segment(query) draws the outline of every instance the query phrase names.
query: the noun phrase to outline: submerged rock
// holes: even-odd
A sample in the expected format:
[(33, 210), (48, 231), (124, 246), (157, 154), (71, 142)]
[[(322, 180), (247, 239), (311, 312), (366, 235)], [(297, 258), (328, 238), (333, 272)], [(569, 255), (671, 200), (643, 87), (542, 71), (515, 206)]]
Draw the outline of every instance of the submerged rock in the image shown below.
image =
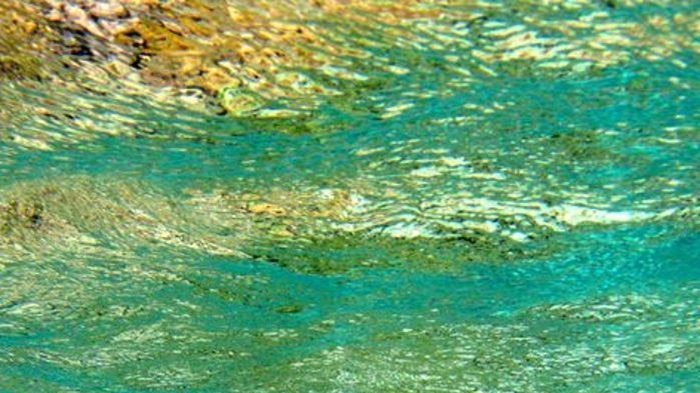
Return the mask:
[(225, 109), (227, 113), (233, 116), (243, 116), (251, 114), (264, 106), (264, 100), (260, 96), (246, 89), (238, 87), (227, 87), (220, 90), (217, 97), (217, 101), (221, 107)]
[[(55, 88), (81, 78), (95, 78), (94, 66), (110, 73), (114, 81), (131, 91), (160, 98), (165, 90), (172, 100), (182, 91), (198, 89), (206, 95), (199, 104), (189, 105), (203, 111), (221, 111), (205, 100), (219, 100), (219, 106), (238, 119), (277, 119), (311, 115), (322, 107), (381, 120), (391, 120), (408, 115), (432, 93), (408, 93), (416, 96), (381, 108), (362, 101), (376, 99), (372, 92), (387, 92), (398, 79), (418, 81), (428, 75), (439, 75), (464, 88), (478, 79), (507, 75), (523, 77), (559, 78), (568, 75), (588, 75), (639, 58), (658, 63), (682, 52), (697, 52), (690, 38), (698, 31), (693, 12), (679, 12), (671, 16), (650, 12), (648, 22), (620, 19), (601, 9), (601, 2), (579, 2), (560, 7), (545, 7), (533, 1), (512, 8), (498, 2), (487, 6), (478, 3), (459, 6), (412, 2), (389, 4), (380, 1), (266, 2), (196, 0), (184, 2), (164, 2), (149, 0), (30, 0), (26, 2), (11, 0), (1, 3), (0, 79), (48, 79)], [(306, 121), (290, 133), (314, 133), (317, 129), (334, 131), (337, 127)], [(89, 91), (83, 83), (76, 83), (76, 90)], [(673, 61), (680, 68), (688, 66), (678, 58)], [(642, 4), (624, 3), (626, 7), (646, 7)], [(530, 18), (541, 13), (548, 18)], [(102, 77), (94, 81), (103, 85)]]
[(30, 4), (14, 0), (0, 2), (0, 81), (7, 80), (39, 80), (47, 76), (52, 70), (52, 66), (56, 65), (56, 59), (47, 58), (46, 53), (51, 52), (55, 35), (42, 18)]

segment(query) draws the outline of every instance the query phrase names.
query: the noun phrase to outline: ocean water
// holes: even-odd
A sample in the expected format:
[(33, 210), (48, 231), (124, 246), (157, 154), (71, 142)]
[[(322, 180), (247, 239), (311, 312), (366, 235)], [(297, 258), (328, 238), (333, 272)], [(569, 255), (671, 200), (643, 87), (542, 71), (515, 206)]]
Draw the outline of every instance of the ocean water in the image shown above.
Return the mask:
[[(344, 42), (372, 56), (347, 66), (357, 76), (340, 80), (307, 68), (306, 76), (343, 92), (309, 103), (286, 98), (235, 116), (197, 110), (180, 99), (156, 100), (130, 92), (117, 80), (48, 87), (42, 82), (2, 81), (1, 91), (8, 116), (0, 145), (0, 392), (698, 392), (700, 387), (699, 92), (697, 21), (679, 22), (677, 15), (699, 15), (694, 2), (631, 2), (636, 6), (588, 9), (538, 8), (528, 15), (499, 13), (478, 22), (420, 20), (405, 30), (423, 32), (401, 44), (378, 24), (372, 30), (330, 23)], [(539, 56), (516, 61), (474, 59), (474, 47), (497, 46), (505, 28), (530, 20), (585, 20), (593, 12), (607, 12), (610, 24), (644, 24), (653, 17), (666, 17), (677, 24), (655, 30), (638, 43), (604, 53), (558, 66)], [(594, 38), (560, 35), (556, 45), (581, 45)], [(264, 110), (299, 109), (295, 116), (267, 116)], [(615, 39), (635, 39), (634, 32), (621, 31)], [(30, 114), (40, 106), (52, 116)], [(400, 69), (389, 73), (376, 62)]]

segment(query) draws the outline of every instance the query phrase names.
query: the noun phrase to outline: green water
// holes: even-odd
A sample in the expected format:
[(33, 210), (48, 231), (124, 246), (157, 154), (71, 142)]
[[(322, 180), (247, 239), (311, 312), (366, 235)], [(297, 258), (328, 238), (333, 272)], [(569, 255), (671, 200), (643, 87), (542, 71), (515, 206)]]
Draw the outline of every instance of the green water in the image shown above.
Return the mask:
[[(697, 51), (685, 48), (672, 56), (689, 66), (635, 59), (593, 71), (542, 71), (526, 64), (505, 66), (464, 79), (448, 69), (439, 49), (395, 49), (386, 56), (412, 71), (398, 76), (355, 65), (371, 79), (353, 87), (357, 93), (329, 99), (300, 116), (277, 119), (221, 116), (194, 111), (179, 103), (157, 104), (119, 92), (42, 90), (41, 84), (3, 82), (2, 93), (29, 107), (51, 98), (49, 105), (61, 119), (16, 116), (16, 123), (6, 125), (6, 135), (49, 135), (50, 150), (26, 148), (14, 137), (0, 140), (0, 195), (3, 202), (0, 259), (0, 392), (693, 392), (700, 391), (700, 239), (698, 213), (699, 160)], [(636, 21), (650, 12), (688, 11), (686, 4), (677, 8), (621, 10), (620, 21)], [(412, 104), (392, 112), (388, 107)]]

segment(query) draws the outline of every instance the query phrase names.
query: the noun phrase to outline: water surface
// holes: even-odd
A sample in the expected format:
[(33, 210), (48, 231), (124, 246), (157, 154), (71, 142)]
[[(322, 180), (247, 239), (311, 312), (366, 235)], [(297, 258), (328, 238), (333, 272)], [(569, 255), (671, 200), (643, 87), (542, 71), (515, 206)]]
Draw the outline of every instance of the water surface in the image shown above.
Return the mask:
[[(680, 38), (698, 33), (678, 16), (699, 14), (692, 2), (604, 5), (584, 2), (583, 8), (528, 6), (525, 12), (483, 5), (451, 5), (484, 11), (488, 17), (469, 21), (419, 19), (405, 25), (405, 40), (367, 15), (371, 28), (329, 20), (336, 42), (370, 54), (367, 61), (347, 60), (356, 77), (335, 79), (314, 69), (295, 70), (342, 92), (309, 102), (285, 98), (234, 116), (194, 108), (180, 99), (154, 100), (133, 94), (117, 80), (95, 87), (88, 80), (63, 89), (32, 81), (2, 81), (2, 99), (24, 108), (44, 107), (52, 116), (15, 112), (3, 126), (0, 159), (0, 391), (105, 392), (604, 392), (693, 392), (699, 390), (700, 238), (698, 231), (698, 48)], [(526, 55), (515, 62), (507, 40), (526, 22), (539, 27), (538, 21), (590, 21), (596, 11), (611, 24), (641, 24), (656, 16), (672, 22), (627, 46), (624, 29), (601, 39), (593, 23), (576, 37), (549, 32), (557, 44), (535, 43), (532, 50), (570, 45), (569, 54), (588, 41), (601, 40), (611, 47), (586, 61), (571, 55), (564, 66), (548, 56)], [(292, 116), (270, 116), (268, 111), (281, 109), (299, 110)]]

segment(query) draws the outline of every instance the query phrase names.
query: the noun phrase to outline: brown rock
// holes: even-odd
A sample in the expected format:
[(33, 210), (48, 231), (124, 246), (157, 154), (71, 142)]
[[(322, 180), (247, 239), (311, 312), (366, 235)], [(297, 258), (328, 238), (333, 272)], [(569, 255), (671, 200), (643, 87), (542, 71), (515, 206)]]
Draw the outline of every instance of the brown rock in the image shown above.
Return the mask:
[(127, 9), (118, 2), (113, 0), (108, 1), (99, 1), (94, 4), (90, 9), (89, 13), (93, 16), (99, 18), (103, 18), (114, 19), (127, 17), (129, 13)]
[(267, 214), (271, 215), (278, 216), (286, 214), (286, 210), (283, 207), (269, 203), (258, 203), (247, 206), (247, 210), (250, 212), (256, 214)]

